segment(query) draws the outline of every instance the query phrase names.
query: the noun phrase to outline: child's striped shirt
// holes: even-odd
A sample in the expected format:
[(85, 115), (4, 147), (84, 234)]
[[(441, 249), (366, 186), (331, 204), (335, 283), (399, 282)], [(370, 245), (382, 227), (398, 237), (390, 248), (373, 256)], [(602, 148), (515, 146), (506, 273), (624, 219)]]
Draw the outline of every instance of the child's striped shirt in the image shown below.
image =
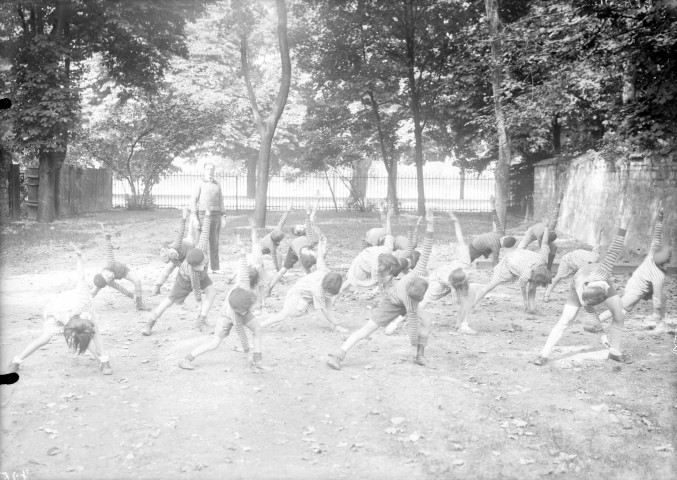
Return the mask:
[(495, 286), (501, 283), (516, 281), (520, 288), (524, 288), (532, 276), (535, 269), (541, 266), (546, 265), (548, 260), (549, 248), (547, 243), (543, 243), (539, 251), (535, 252), (523, 249), (514, 250), (502, 259), (494, 269), (494, 274), (490, 283), (491, 285)]
[(404, 306), (406, 310), (406, 315), (409, 327), (410, 338), (414, 341), (414, 339), (418, 339), (418, 334), (419, 324), (417, 316), (417, 310), (419, 301), (412, 299), (407, 293), (408, 287), (416, 277), (424, 277), (427, 273), (427, 265), (431, 253), (432, 247), (433, 232), (426, 231), (421, 249), (421, 256), (414, 269), (407, 274), (389, 290), (389, 295), (392, 303)]
[[(207, 275), (206, 271), (207, 267), (206, 264), (203, 271), (197, 271), (189, 264), (187, 260), (184, 260), (181, 264), (178, 270), (178, 274), (183, 276), (184, 279), (191, 281), (192, 288), (197, 301), (201, 303), (201, 298), (202, 290), (200, 284), (203, 277)], [(212, 220), (210, 215), (205, 215), (202, 225), (200, 237), (196, 247), (202, 251), (208, 259), (209, 254), (209, 234)]]
[[(572, 284), (580, 297), (587, 283), (598, 281), (602, 281), (611, 282), (613, 268), (619, 257), (623, 247), (626, 233), (626, 230), (619, 228), (611, 244), (606, 253), (602, 263), (594, 263), (586, 265), (580, 268), (573, 278)], [(600, 330), (602, 325), (593, 305), (583, 306), (584, 310), (583, 316), (590, 318), (591, 322)]]

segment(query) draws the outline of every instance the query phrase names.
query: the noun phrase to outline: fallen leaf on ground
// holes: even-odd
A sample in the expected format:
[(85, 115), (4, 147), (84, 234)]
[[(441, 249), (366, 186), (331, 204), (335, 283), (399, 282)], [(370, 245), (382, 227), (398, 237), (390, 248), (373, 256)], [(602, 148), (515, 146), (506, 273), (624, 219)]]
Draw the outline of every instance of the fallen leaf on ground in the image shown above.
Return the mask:
[(51, 447), (47, 452), (48, 455), (53, 456), (58, 454), (62, 451), (57, 447)]

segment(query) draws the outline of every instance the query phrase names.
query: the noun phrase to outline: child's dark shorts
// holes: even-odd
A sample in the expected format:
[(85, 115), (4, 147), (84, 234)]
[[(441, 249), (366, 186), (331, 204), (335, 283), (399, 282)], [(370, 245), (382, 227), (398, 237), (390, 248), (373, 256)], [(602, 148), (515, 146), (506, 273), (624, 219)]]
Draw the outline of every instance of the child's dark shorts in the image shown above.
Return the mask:
[(286, 255), (283, 266), (286, 270), (293, 268), (295, 264), (300, 260), (296, 254), (296, 253), (292, 247), (289, 247), (289, 248)]
[[(189, 296), (192, 291), (192, 285), (190, 279), (185, 279), (183, 275), (177, 273), (175, 282), (169, 295), (169, 299), (173, 301), (174, 303), (179, 304), (183, 303), (185, 299)], [(203, 291), (208, 287), (214, 284), (208, 276), (205, 274), (201, 277), (200, 286)]]
[(406, 314), (406, 310), (405, 306), (399, 303), (394, 303), (389, 295), (385, 295), (380, 300), (377, 307), (372, 313), (371, 320), (381, 327), (385, 327), (388, 325), (398, 317)]

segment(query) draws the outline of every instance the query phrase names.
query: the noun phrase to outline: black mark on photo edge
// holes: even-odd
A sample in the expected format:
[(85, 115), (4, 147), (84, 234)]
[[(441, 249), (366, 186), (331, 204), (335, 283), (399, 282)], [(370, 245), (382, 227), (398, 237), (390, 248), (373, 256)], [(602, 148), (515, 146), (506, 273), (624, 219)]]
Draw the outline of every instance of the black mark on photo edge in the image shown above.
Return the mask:
[(16, 383), (19, 379), (20, 377), (18, 373), (12, 372), (14, 373), (4, 374), (0, 375), (0, 385), (10, 385)]

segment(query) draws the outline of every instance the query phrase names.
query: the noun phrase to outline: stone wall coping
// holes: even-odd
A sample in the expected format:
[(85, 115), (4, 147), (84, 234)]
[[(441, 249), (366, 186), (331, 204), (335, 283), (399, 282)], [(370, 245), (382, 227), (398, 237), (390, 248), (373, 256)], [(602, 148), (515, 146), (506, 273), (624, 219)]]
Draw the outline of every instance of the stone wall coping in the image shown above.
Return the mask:
[[(615, 265), (612, 273), (615, 274), (626, 273), (630, 273), (634, 271), (640, 264), (636, 264), (620, 263)], [(493, 269), (493, 262), (489, 260), (479, 260), (475, 262), (478, 269), (485, 270), (489, 270)], [(677, 266), (669, 266), (665, 269), (668, 275), (677, 275)], [(553, 264), (552, 273), (555, 275), (560, 262), (554, 262)]]

